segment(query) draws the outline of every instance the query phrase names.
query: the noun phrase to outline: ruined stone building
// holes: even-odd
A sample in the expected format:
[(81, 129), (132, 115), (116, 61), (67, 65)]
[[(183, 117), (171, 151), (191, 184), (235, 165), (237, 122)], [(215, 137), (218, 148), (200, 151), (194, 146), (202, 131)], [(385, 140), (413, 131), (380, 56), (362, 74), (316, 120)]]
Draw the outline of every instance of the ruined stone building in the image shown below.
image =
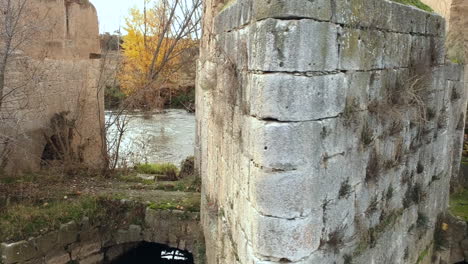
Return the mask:
[(2, 167), (9, 172), (36, 170), (45, 162), (61, 159), (63, 155), (70, 155), (76, 160), (92, 167), (101, 167), (104, 163), (104, 145), (102, 135), (104, 118), (103, 95), (99, 88), (100, 49), (97, 12), (88, 0), (32, 0), (27, 2), (21, 16), (22, 30), (28, 33), (23, 36), (21, 40), (14, 40), (19, 44), (7, 62), (5, 93), (10, 95), (4, 101), (2, 112), (0, 155), (2, 159)]
[(436, 251), (434, 236), (439, 225), (438, 219), (448, 208), (450, 182), (457, 178), (465, 123), (466, 94), (462, 67), (445, 60), (445, 22), (442, 16), (386, 0), (353, 0), (345, 1), (323, 0), (207, 0), (197, 82), (197, 165), (203, 181), (202, 206), (202, 223), (205, 233), (208, 263), (256, 263), (261, 264), (288, 263), (314, 264), (385, 263), (448, 263), (450, 253)]

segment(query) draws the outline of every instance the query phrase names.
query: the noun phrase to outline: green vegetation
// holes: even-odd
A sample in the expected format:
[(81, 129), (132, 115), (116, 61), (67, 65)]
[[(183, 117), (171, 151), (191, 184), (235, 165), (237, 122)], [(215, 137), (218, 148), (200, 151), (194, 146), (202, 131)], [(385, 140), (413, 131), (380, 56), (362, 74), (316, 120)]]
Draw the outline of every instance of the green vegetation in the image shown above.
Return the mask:
[(177, 181), (169, 182), (157, 182), (155, 186), (155, 189), (160, 190), (171, 191), (192, 192), (200, 192), (201, 190), (201, 181), (198, 177), (194, 179), (185, 179)]
[(392, 0), (395, 2), (402, 3), (400, 4), (410, 5), (418, 8), (428, 12), (433, 12), (434, 10), (429, 6), (423, 3), (419, 0)]
[(453, 194), (450, 198), (450, 210), (453, 215), (460, 217), (466, 221), (468, 221), (468, 190), (464, 190), (460, 192), (455, 194)]
[(106, 86), (105, 91), (105, 109), (117, 109), (127, 96), (120, 90), (120, 87), (116, 86)]
[(194, 89), (190, 89), (186, 92), (182, 92), (178, 94), (174, 97), (170, 101), (166, 102), (168, 108), (180, 108), (185, 109), (189, 107), (193, 107), (195, 104), (195, 89), (193, 88)]
[(168, 163), (155, 164), (151, 164), (145, 163), (147, 164), (139, 164), (135, 166), (135, 170), (139, 173), (150, 174), (161, 175), (178, 174), (179, 170), (176, 165)]
[(193, 212), (199, 212), (200, 210), (200, 200), (198, 196), (191, 198), (186, 198), (180, 201), (163, 201), (156, 203), (151, 203), (149, 206), (150, 209), (159, 210), (179, 210)]
[(427, 255), (428, 257), (429, 251), (429, 247), (428, 247), (423, 251), (422, 251), (418, 257), (416, 264), (418, 264), (422, 262), (426, 257)]
[(85, 216), (95, 216), (103, 211), (97, 198), (93, 197), (80, 197), (79, 199), (73, 200), (69, 200), (65, 199), (60, 201), (46, 202), (40, 205), (34, 204), (18, 204), (8, 207), (0, 216), (0, 241), (18, 240), (25, 237), (44, 233), (50, 230), (59, 228), (61, 224), (73, 221), (79, 221)]

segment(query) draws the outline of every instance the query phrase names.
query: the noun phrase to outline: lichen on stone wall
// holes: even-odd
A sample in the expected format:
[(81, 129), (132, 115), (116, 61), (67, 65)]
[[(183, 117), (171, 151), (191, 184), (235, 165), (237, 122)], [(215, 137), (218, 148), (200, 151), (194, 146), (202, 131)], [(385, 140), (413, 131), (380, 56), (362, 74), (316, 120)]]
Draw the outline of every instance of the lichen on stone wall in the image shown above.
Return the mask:
[[(238, 0), (214, 18), (213, 31), (201, 52), (212, 60), (217, 62), (217, 77), (209, 90), (199, 84), (197, 89), (198, 157), (203, 184), (202, 222), (205, 228), (208, 263), (281, 263), (285, 261), (315, 263), (366, 263), (372, 260), (384, 263), (416, 263), (419, 254), (432, 243), (435, 217), (446, 209), (449, 179), (454, 172), (453, 165), (459, 157), (456, 138), (461, 138), (460, 116), (466, 105), (466, 93), (456, 88), (464, 81), (459, 66), (444, 65), (444, 51), (440, 42), (444, 36), (444, 22), (439, 16), (389, 1), (374, 0), (330, 1), (260, 1)], [(443, 149), (442, 159), (435, 158), (432, 149)], [(240, 54), (239, 47), (245, 46), (246, 54)], [(457, 93), (457, 100), (450, 100), (453, 92)], [(203, 67), (201, 76), (210, 70)]]

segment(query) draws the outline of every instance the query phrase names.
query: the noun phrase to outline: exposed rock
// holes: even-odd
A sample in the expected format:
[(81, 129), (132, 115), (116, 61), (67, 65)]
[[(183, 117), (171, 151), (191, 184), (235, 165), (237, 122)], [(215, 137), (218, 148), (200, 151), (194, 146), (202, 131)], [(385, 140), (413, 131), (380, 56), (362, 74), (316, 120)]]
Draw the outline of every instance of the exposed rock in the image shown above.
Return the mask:
[(0, 251), (2, 254), (2, 259), (4, 264), (8, 264), (26, 261), (38, 257), (40, 253), (36, 248), (32, 241), (22, 241), (14, 243), (8, 244), (3, 242), (0, 247)]

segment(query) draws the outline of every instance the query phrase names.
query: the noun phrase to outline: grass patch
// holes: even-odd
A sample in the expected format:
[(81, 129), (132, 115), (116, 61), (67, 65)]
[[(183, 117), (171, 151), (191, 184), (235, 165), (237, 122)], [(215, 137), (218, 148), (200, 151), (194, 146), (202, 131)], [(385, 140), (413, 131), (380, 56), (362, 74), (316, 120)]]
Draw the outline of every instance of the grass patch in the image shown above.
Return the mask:
[(175, 174), (176, 176), (179, 172), (179, 170), (176, 165), (169, 163), (154, 164), (150, 164), (146, 163), (147, 164), (139, 164), (135, 166), (135, 168), (136, 172), (146, 174), (165, 175), (167, 176)]
[(150, 209), (157, 210), (177, 210), (193, 212), (200, 212), (200, 197), (197, 196), (192, 198), (187, 198), (180, 201), (163, 201), (155, 203), (151, 203), (149, 206)]
[(30, 204), (19, 204), (13, 205), (5, 210), (0, 216), (0, 241), (19, 240), (26, 237), (41, 234), (51, 230), (59, 228), (61, 224), (73, 221), (79, 221), (85, 216), (94, 216), (103, 211), (96, 197), (80, 197), (79, 199), (71, 200), (63, 200), (46, 203), (40, 205)]
[(108, 195), (104, 196), (83, 196), (73, 199), (63, 199), (40, 203), (21, 203), (12, 205), (6, 208), (0, 215), (0, 241), (6, 242), (23, 240), (32, 237), (38, 236), (60, 228), (61, 225), (72, 221), (80, 223), (84, 217), (88, 217), (91, 223), (103, 223), (109, 228), (114, 229), (125, 228), (132, 224), (136, 224), (140, 225), (144, 223), (144, 214), (146, 205), (136, 202), (128, 202), (122, 203), (119, 199), (118, 195)]
[(192, 192), (200, 192), (201, 190), (201, 180), (200, 178), (197, 178), (193, 179), (185, 179), (177, 181), (167, 182), (157, 182), (156, 185), (155, 189), (159, 190), (170, 191)]
[(434, 10), (429, 6), (423, 3), (419, 0), (392, 0), (395, 2), (400, 3), (406, 5), (410, 5), (418, 8), (428, 12), (433, 12)]
[(468, 190), (464, 190), (460, 192), (452, 195), (451, 194), (450, 201), (450, 208), (449, 208), (452, 214), (456, 216), (461, 217), (463, 220), (468, 221)]

